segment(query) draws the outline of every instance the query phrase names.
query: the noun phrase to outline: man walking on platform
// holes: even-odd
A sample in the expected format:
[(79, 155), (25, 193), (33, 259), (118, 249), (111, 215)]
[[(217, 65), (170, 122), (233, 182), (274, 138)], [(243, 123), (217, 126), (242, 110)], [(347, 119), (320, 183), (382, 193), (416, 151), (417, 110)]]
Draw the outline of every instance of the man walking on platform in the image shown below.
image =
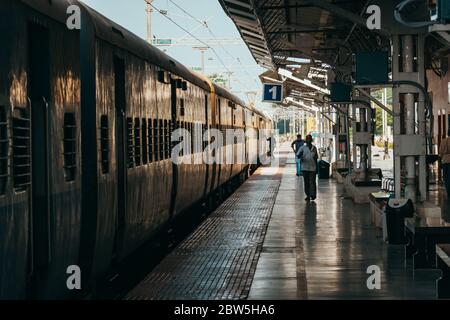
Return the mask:
[(305, 143), (305, 142), (302, 138), (301, 134), (299, 134), (298, 133), (297, 138), (291, 145), (292, 148), (295, 154), (296, 164), (297, 176), (300, 176), (302, 172), (301, 160), (298, 155), (299, 152), (301, 148)]
[(300, 149), (298, 154), (302, 163), (302, 170), (304, 182), (304, 187), (307, 198), (306, 196), (305, 201), (315, 200), (317, 193), (316, 179), (318, 155), (317, 148), (312, 144), (313, 140), (311, 135), (306, 136), (306, 143)]
[(450, 198), (450, 128), (448, 132), (448, 137), (444, 140), (442, 142), (439, 150), (439, 154), (441, 159), (442, 164), (444, 181), (448, 197)]

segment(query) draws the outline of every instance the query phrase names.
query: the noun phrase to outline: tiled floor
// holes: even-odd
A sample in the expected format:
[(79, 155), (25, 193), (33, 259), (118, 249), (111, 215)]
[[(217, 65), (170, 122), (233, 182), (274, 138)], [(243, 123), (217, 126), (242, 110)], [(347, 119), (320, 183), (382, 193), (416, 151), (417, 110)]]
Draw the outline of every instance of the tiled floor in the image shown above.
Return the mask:
[[(303, 191), (303, 178), (295, 176), (294, 158), (289, 158), (286, 166), (279, 168), (262, 168), (210, 216), (150, 273), (147, 278), (128, 295), (127, 299), (347, 299), (434, 299), (436, 295), (436, 280), (440, 273), (436, 270), (411, 271), (411, 261), (405, 261), (403, 247), (386, 245), (379, 236), (381, 232), (372, 227), (369, 205), (356, 205), (340, 196), (344, 193), (341, 186), (334, 180), (319, 180), (318, 198), (315, 202), (307, 203)], [(367, 285), (368, 276), (367, 269), (371, 266), (379, 267), (381, 289), (370, 290)], [(445, 208), (449, 208), (445, 199), (436, 192), (430, 198)], [(283, 148), (283, 157), (288, 154), (289, 148), (286, 144)]]
[[(185, 239), (168, 255), (161, 262), (152, 272), (125, 297), (125, 299), (152, 300), (192, 299), (197, 300), (247, 299), (261, 252), (262, 246), (274, 203), (281, 180), (280, 168), (274, 168), (261, 168), (247, 181), (214, 212), (203, 221), (198, 228)], [(295, 269), (292, 275), (296, 276)]]
[[(356, 205), (340, 196), (343, 192), (342, 187), (333, 180), (319, 180), (319, 196), (316, 202), (306, 203), (304, 199), (302, 178), (296, 177), (294, 165), (291, 159), (285, 168), (279, 192), (276, 200), (249, 297), (251, 299), (435, 299), (435, 281), (440, 273), (430, 270), (417, 272), (413, 275), (409, 262), (404, 260), (404, 247), (385, 245), (379, 236), (379, 232), (371, 226), (371, 219), (368, 205)], [(381, 290), (368, 290), (367, 281), (370, 275), (367, 271), (368, 266), (379, 266), (381, 273)]]

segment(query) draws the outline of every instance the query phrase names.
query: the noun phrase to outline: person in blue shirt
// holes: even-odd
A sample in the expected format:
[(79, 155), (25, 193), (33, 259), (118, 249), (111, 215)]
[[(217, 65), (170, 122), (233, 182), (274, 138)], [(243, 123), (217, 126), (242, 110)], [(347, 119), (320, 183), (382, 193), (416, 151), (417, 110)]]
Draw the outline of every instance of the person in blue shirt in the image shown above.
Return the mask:
[(302, 172), (301, 160), (298, 156), (298, 154), (301, 148), (305, 143), (306, 142), (302, 139), (302, 135), (298, 133), (297, 138), (291, 145), (292, 148), (296, 156), (296, 164), (297, 176), (300, 176)]
[(306, 196), (305, 200), (308, 201), (312, 200), (313, 202), (316, 198), (317, 192), (316, 178), (317, 170), (318, 152), (316, 146), (312, 145), (313, 139), (311, 135), (306, 136), (306, 142), (300, 149), (298, 155), (302, 162), (302, 170), (304, 182), (304, 187)]

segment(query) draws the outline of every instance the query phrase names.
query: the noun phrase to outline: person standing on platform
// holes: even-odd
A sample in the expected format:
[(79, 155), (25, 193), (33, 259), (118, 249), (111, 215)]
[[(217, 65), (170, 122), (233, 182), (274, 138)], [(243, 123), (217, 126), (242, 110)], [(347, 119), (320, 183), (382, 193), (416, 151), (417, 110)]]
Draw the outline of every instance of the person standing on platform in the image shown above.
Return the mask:
[(389, 152), (389, 138), (387, 138), (384, 143), (384, 153), (383, 160), (390, 159)]
[(443, 171), (444, 182), (448, 197), (450, 197), (450, 129), (449, 129), (447, 138), (446, 139), (442, 141), (439, 151), (439, 153), (441, 160)]
[(316, 147), (312, 144), (313, 140), (312, 136), (308, 135), (306, 138), (306, 143), (300, 148), (299, 154), (302, 164), (302, 170), (304, 181), (304, 187), (307, 198), (306, 196), (305, 201), (316, 200), (317, 191), (316, 180), (317, 170), (318, 152)]
[(299, 152), (301, 148), (305, 143), (306, 142), (302, 139), (302, 135), (298, 133), (297, 138), (291, 145), (292, 148), (296, 156), (296, 175), (299, 176), (301, 175), (302, 171), (301, 160), (298, 155)]

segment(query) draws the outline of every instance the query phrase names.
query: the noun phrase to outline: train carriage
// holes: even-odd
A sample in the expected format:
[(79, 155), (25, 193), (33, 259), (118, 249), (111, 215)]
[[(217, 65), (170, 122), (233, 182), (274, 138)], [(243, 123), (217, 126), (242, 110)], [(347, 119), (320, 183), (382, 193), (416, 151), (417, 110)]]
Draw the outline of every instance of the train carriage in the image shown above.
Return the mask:
[[(67, 268), (72, 265), (81, 266), (84, 290), (94, 290), (98, 280), (103, 278), (114, 265), (122, 261), (140, 246), (167, 229), (173, 221), (196, 204), (215, 202), (231, 182), (248, 176), (251, 146), (246, 138), (244, 149), (246, 163), (193, 163), (211, 141), (207, 129), (220, 129), (225, 136), (225, 129), (261, 129), (266, 124), (256, 120), (262, 116), (247, 108), (242, 101), (202, 76), (197, 75), (149, 44), (80, 2), (73, 0), (3, 0), (0, 4), (0, 37), (3, 47), (0, 51), (0, 298), (15, 299), (29, 297), (42, 299), (72, 297), (73, 293), (66, 286)], [(172, 140), (172, 133), (179, 128), (188, 129), (191, 149), (182, 155), (188, 163), (178, 164), (172, 162), (172, 148), (178, 143)], [(82, 11), (81, 30), (69, 30), (66, 25), (67, 9), (71, 5), (78, 5)], [(233, 150), (235, 156), (239, 141), (227, 139), (219, 148)], [(200, 150), (193, 147), (206, 136)]]
[(82, 172), (80, 156), (81, 123), (80, 118), (80, 85), (79, 32), (69, 32), (65, 24), (66, 2), (56, 2), (52, 5), (43, 1), (5, 1), (0, 2), (2, 55), (0, 63), (2, 105), (0, 112), (3, 116), (2, 149), (2, 193), (0, 197), (0, 296), (25, 297), (27, 284), (36, 289), (35, 296), (43, 298), (52, 297), (55, 292), (60, 292), (65, 285), (66, 267), (78, 262), (81, 219), (81, 178)]

